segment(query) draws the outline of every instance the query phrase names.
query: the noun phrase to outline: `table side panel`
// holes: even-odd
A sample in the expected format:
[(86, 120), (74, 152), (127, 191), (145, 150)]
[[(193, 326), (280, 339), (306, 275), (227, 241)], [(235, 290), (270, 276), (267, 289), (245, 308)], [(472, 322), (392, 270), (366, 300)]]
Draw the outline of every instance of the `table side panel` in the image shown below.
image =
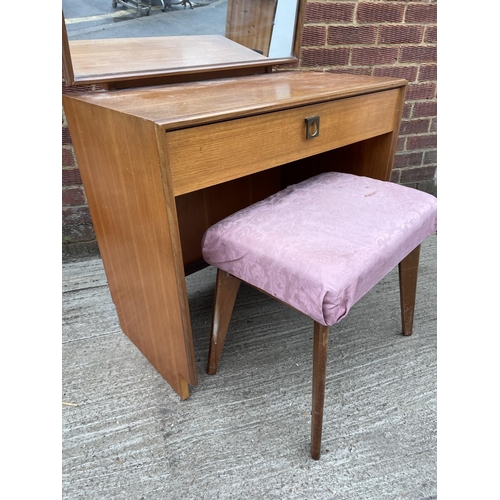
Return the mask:
[[(303, 158), (393, 131), (395, 126), (395, 118), (400, 92), (395, 89), (329, 102), (316, 104), (208, 125), (166, 132), (163, 141), (164, 150), (168, 152), (174, 191), (176, 196), (214, 185)], [(305, 119), (312, 116), (320, 116), (320, 130), (318, 138), (306, 139)]]
[(123, 331), (184, 400), (189, 394), (187, 384), (196, 385), (197, 381), (189, 319), (184, 318), (179, 288), (185, 287), (185, 281), (179, 284), (175, 267), (183, 265), (176, 261), (175, 245), (179, 246), (178, 229), (172, 230), (168, 220), (168, 210), (162, 183), (154, 124), (97, 106), (90, 105), (63, 95), (63, 102), (83, 183), (111, 293)]

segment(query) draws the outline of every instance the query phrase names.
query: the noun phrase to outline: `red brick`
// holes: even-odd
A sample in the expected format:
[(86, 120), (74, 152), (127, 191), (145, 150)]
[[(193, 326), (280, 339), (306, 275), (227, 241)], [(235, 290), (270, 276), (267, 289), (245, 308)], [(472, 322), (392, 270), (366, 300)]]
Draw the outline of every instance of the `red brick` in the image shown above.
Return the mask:
[(406, 23), (437, 23), (437, 6), (434, 2), (434, 4), (410, 4), (407, 9), (405, 19)]
[(304, 48), (301, 53), (301, 66), (306, 67), (316, 67), (340, 65), (347, 65), (349, 57), (349, 50), (345, 48), (325, 49), (310, 49)]
[(92, 224), (92, 221), (89, 210), (87, 206), (81, 206), (79, 207), (64, 207), (62, 210), (62, 220), (63, 224)]
[(437, 43), (437, 27), (435, 26), (427, 26), (425, 30), (424, 38), (424, 42), (427, 43)]
[(399, 48), (375, 47), (367, 47), (363, 48), (353, 48), (352, 50), (351, 65), (367, 65), (369, 66), (387, 64), (392, 64), (396, 62), (398, 55)]
[(283, 64), (275, 66), (276, 70), (284, 70), (297, 69), (298, 67), (298, 61), (294, 61), (294, 62), (287, 64)]
[(407, 44), (412, 43), (417, 44), (423, 41), (423, 27), (419, 26), (381, 26), (379, 32), (379, 43), (384, 44)]
[(404, 5), (400, 4), (381, 2), (377, 3), (365, 2), (358, 2), (357, 21), (361, 23), (381, 23), (385, 22), (398, 23), (403, 21), (404, 9)]
[(84, 205), (86, 202), (82, 187), (72, 187), (63, 189), (62, 194), (62, 202), (63, 206)]
[(330, 26), (328, 30), (328, 44), (332, 45), (339, 44), (374, 44), (376, 40), (377, 28), (373, 26)]
[(413, 103), (405, 103), (404, 105), (402, 117), (403, 119), (407, 119), (411, 117), (411, 114)]
[(425, 180), (433, 179), (436, 171), (436, 166), (426, 166), (424, 167), (420, 167), (409, 169), (405, 169), (401, 171), (401, 183), (415, 182)]
[(374, 76), (379, 76), (401, 78), (405, 79), (411, 82), (415, 81), (417, 76), (418, 70), (418, 66), (390, 66), (386, 67), (378, 67), (374, 69)]
[(324, 3), (314, 2), (306, 4), (305, 23), (322, 22), (352, 22), (354, 17), (355, 3)]
[(409, 151), (429, 149), (435, 149), (437, 146), (437, 134), (428, 134), (430, 135), (412, 136), (407, 138), (406, 143), (406, 150)]
[(400, 183), (400, 172), (402, 172), (398, 169), (393, 169), (392, 173), (391, 174), (390, 182), (392, 182), (398, 184)]
[(81, 185), (82, 183), (80, 173), (78, 168), (73, 168), (69, 169), (63, 169), (62, 172), (62, 185), (65, 186), (70, 186)]
[(64, 257), (74, 257), (79, 258), (83, 256), (96, 256), (100, 255), (98, 245), (96, 241), (91, 241), (75, 242), (67, 241), (63, 240), (62, 251)]
[(437, 79), (437, 65), (421, 65), (419, 70), (418, 79), (420, 82), (431, 81), (436, 81)]
[(360, 75), (373, 76), (372, 71), (370, 68), (366, 67), (356, 68), (347, 67), (343, 68), (337, 68), (329, 70), (326, 72), (337, 74), (345, 74)]
[(76, 167), (76, 160), (74, 156), (73, 149), (70, 147), (63, 147), (62, 150), (62, 166), (65, 167)]
[(403, 121), (401, 125), (400, 131), (400, 135), (407, 135), (414, 134), (425, 133), (429, 132), (430, 119), (420, 119), (416, 120)]
[(403, 63), (416, 63), (437, 62), (437, 47), (422, 47), (410, 46), (408, 47), (402, 47), (400, 61)]
[(66, 244), (75, 242), (84, 241), (95, 240), (96, 237), (93, 226), (90, 224), (63, 224), (62, 230), (63, 242)]
[(305, 26), (303, 32), (301, 46), (324, 46), (326, 42), (326, 26), (312, 26)]
[(398, 139), (396, 151), (404, 151), (405, 149), (406, 142), (406, 138), (404, 137), (399, 137)]
[(394, 168), (403, 168), (411, 166), (418, 166), (422, 165), (423, 152), (417, 152), (413, 153), (400, 153), (396, 155), (394, 164)]
[(437, 104), (435, 100), (431, 102), (419, 102), (414, 104), (413, 112), (412, 116), (415, 118), (422, 117), (431, 117), (437, 115)]
[(64, 77), (64, 71), (62, 71), (62, 94), (75, 94), (79, 93), (105, 89), (106, 88), (99, 84), (86, 84), (74, 85), (70, 86), (66, 84)]
[(433, 118), (431, 122), (430, 131), (431, 132), (437, 132), (437, 118)]
[(95, 85), (81, 85), (67, 86), (63, 81), (62, 92), (64, 94), (78, 94), (91, 91), (95, 89)]
[(434, 99), (436, 92), (436, 83), (421, 83), (423, 84), (409, 83), (406, 98), (409, 101), (413, 100)]
[(70, 145), (72, 144), (72, 140), (70, 134), (69, 129), (67, 126), (63, 126), (65, 127), (62, 127), (62, 144), (65, 145)]
[(424, 154), (423, 164), (427, 165), (432, 164), (436, 164), (437, 162), (437, 150), (431, 150), (429, 151), (425, 151)]
[(92, 241), (96, 238), (91, 218), (88, 208), (89, 207), (84, 206), (80, 207), (65, 207), (62, 211), (62, 229), (63, 243), (67, 244), (84, 241)]

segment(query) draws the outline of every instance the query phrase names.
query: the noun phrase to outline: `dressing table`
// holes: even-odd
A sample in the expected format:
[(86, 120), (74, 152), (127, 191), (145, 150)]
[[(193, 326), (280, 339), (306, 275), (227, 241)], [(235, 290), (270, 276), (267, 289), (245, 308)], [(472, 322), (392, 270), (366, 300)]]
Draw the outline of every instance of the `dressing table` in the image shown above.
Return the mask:
[[(275, 66), (296, 61), (306, 1), (297, 1), (293, 44), (287, 56), (270, 58), (225, 36), (194, 37), (182, 62), (172, 47), (183, 42), (182, 36), (129, 40), (134, 48), (126, 59), (112, 58), (117, 40), (68, 41), (63, 20), (64, 67), (68, 84), (98, 83), (106, 89), (63, 96), (63, 104), (113, 302), (116, 307), (121, 328), (182, 399), (189, 397), (189, 387), (197, 384), (185, 275), (202, 269), (201, 240), (205, 230), (220, 219), (287, 186), (322, 172), (334, 170), (389, 180), (394, 160), (407, 82), (401, 79), (312, 72), (275, 70)], [(169, 45), (170, 61), (164, 59), (164, 43)], [(202, 63), (195, 47), (205, 47)]]

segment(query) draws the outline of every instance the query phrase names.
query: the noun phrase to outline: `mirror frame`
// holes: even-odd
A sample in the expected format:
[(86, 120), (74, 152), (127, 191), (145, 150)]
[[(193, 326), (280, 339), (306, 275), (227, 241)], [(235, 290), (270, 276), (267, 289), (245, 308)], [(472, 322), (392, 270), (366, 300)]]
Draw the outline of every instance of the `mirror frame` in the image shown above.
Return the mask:
[(264, 61), (261, 60), (229, 63), (215, 66), (207, 65), (168, 69), (164, 68), (126, 73), (122, 72), (98, 74), (80, 78), (75, 76), (71, 55), (70, 43), (68, 37), (64, 15), (62, 11), (62, 57), (63, 75), (67, 86), (99, 84), (107, 88), (121, 88), (133, 86), (154, 85), (165, 83), (174, 83), (203, 80), (210, 78), (239, 76), (261, 72), (270, 72), (273, 66), (294, 64), (298, 62), (300, 51), (307, 0), (298, 0), (298, 7), (293, 39), (292, 56), (280, 58), (269, 58)]

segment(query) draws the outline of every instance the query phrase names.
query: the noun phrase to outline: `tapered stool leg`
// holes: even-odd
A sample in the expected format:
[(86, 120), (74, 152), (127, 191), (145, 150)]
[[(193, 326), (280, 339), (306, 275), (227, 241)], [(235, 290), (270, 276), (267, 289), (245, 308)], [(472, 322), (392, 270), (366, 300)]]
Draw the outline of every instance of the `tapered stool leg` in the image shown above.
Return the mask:
[(211, 375), (216, 373), (222, 350), (228, 329), (236, 297), (241, 281), (237, 278), (226, 272), (218, 269), (215, 292), (214, 308), (207, 369), (207, 373)]
[(399, 271), (400, 293), (401, 306), (402, 324), (403, 335), (408, 336), (412, 334), (416, 296), (416, 292), (418, 273), (420, 250), (420, 245), (419, 245), (399, 263)]
[(313, 368), (312, 405), (311, 428), (311, 457), (316, 460), (320, 459), (321, 448), (322, 428), (325, 388), (328, 340), (329, 327), (316, 322), (314, 323)]

